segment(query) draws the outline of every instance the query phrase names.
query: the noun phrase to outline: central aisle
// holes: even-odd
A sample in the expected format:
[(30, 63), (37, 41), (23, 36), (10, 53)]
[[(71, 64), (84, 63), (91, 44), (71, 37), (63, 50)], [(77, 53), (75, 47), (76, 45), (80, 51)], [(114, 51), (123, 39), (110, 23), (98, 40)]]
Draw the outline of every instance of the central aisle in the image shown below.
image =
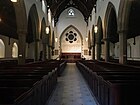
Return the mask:
[(93, 105), (97, 105), (97, 104), (88, 87), (82, 76), (78, 70), (75, 63), (67, 63), (67, 65), (62, 75), (60, 76), (62, 77), (58, 77), (58, 83), (56, 88), (53, 94), (48, 103), (48, 104), (46, 102), (46, 105)]

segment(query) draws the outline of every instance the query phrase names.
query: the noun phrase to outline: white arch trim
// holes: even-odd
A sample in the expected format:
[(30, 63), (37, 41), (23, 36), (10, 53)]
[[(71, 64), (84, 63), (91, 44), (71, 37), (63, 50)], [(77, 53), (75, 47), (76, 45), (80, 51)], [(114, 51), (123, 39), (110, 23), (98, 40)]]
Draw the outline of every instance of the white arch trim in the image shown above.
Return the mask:
[(5, 56), (5, 45), (2, 39), (0, 39), (0, 58), (4, 58)]

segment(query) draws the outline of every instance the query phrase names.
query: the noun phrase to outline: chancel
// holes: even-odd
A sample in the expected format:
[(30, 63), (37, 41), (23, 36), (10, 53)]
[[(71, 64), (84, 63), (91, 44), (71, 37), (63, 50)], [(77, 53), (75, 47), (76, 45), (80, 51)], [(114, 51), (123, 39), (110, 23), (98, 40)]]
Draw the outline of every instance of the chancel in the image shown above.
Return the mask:
[(140, 0), (0, 0), (0, 105), (136, 105), (134, 104), (140, 105), (139, 96), (140, 98), (140, 13), (139, 15), (140, 7)]

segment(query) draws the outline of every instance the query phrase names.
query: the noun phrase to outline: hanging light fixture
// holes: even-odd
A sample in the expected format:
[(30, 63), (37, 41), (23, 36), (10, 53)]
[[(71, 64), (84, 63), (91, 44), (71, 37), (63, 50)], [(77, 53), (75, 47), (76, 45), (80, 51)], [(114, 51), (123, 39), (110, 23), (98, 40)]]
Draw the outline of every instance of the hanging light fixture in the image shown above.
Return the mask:
[(17, 2), (17, 0), (11, 0), (11, 2)]

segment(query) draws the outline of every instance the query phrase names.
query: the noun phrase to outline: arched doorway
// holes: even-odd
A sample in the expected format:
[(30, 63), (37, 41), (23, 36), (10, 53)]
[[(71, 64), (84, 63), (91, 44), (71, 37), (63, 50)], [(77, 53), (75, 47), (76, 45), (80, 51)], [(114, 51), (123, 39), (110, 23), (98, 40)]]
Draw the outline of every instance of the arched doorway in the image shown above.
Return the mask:
[(62, 59), (66, 59), (70, 62), (75, 62), (75, 60), (80, 59), (82, 55), (82, 47), (83, 43), (82, 36), (79, 30), (73, 26), (71, 25), (65, 29), (61, 35), (60, 40), (61, 57)]
[(117, 58), (117, 56), (115, 54), (115, 45), (118, 44), (119, 40), (119, 36), (117, 32), (118, 28), (117, 30), (117, 20), (116, 11), (114, 5), (110, 2), (109, 1), (105, 16), (105, 31), (104, 36), (105, 34), (104, 38), (105, 46), (105, 60), (108, 61)]
[(13, 43), (12, 50), (12, 56), (13, 58), (17, 58), (18, 56), (18, 48), (17, 43)]
[(103, 59), (103, 49), (102, 51), (103, 47), (103, 43), (104, 44), (102, 40), (103, 39), (103, 35), (102, 22), (101, 17), (98, 17), (98, 21), (97, 25), (98, 29), (98, 33), (97, 31), (95, 38), (96, 36), (96, 56), (97, 58), (95, 59), (99, 60)]
[(33, 58), (36, 62), (39, 58), (39, 49), (38, 51), (39, 43), (39, 20), (36, 5), (35, 7), (35, 3), (31, 8), (28, 16), (28, 33), (26, 39), (27, 43), (29, 44), (28, 48), (28, 52), (27, 55), (28, 53), (28, 58)]
[(0, 58), (4, 58), (5, 56), (5, 47), (4, 43), (2, 39), (0, 39)]

